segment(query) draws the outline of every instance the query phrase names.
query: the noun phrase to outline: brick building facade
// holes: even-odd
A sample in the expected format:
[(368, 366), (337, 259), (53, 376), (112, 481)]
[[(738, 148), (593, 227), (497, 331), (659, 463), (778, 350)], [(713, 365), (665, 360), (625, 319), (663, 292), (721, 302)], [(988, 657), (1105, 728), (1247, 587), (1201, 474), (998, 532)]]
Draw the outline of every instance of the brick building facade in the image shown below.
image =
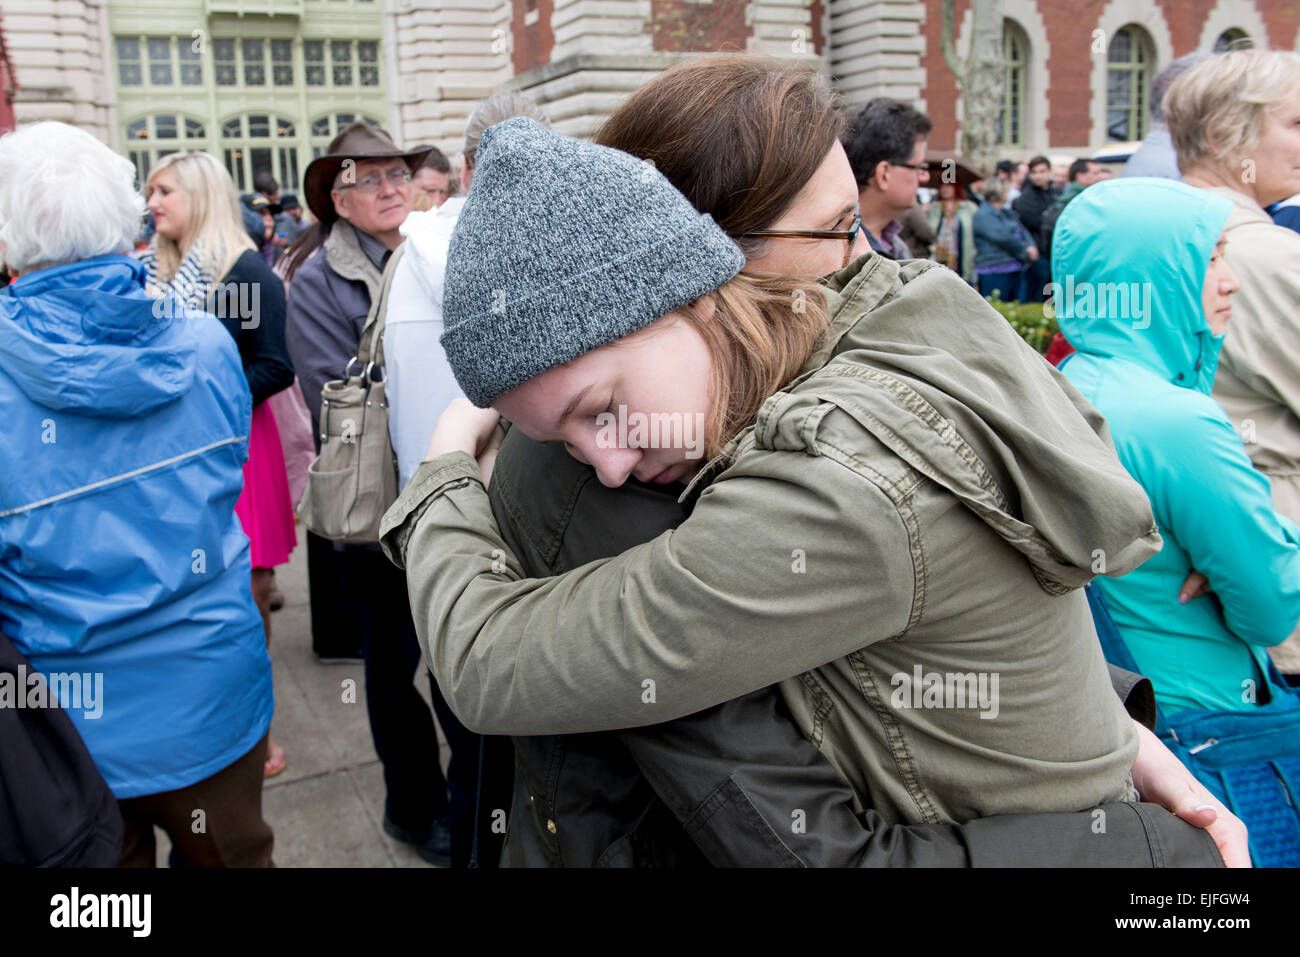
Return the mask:
[[(267, 38), (271, 65), (282, 46), (288, 85), (256, 87), (247, 76), (232, 86), (223, 86), (220, 58), (204, 53), (199, 93), (174, 108), (203, 102), (204, 138), (178, 147), (224, 149), (224, 128), (238, 113), (280, 115), (292, 121), (295, 153), (276, 169), (291, 183), (294, 157), (301, 167), (338, 125), (315, 129), (322, 117), (370, 116), (383, 122), (400, 143), (433, 142), (454, 153), (462, 142), (465, 119), (478, 100), (503, 87), (525, 90), (541, 102), (560, 131), (588, 137), (629, 92), (684, 56), (721, 49), (756, 51), (817, 62), (850, 105), (887, 94), (920, 104), (935, 121), (931, 145), (941, 151), (957, 146), (962, 104), (941, 48), (941, 0), (0, 0), (14, 66), (23, 81), (14, 98), (18, 122), (55, 118), (83, 126), (117, 148), (128, 149), (153, 98), (188, 92), (123, 85), (123, 40), (147, 52), (152, 34), (176, 33), (171, 45), (183, 54), (181, 38), (202, 34), (252, 43)], [(1002, 106), (1003, 153), (1022, 158), (1036, 152), (1074, 153), (1141, 136), (1146, 122), (1146, 86), (1157, 71), (1176, 56), (1244, 40), (1277, 49), (1300, 50), (1300, 3), (1289, 0), (1003, 0), (1007, 93)], [(355, 48), (359, 71), (374, 63), (372, 86), (339, 86), (327, 71), (325, 83), (313, 81), (311, 56), (324, 39)], [(971, 31), (969, 0), (956, 0), (957, 47), (964, 55)], [(150, 118), (145, 130), (152, 152), (140, 151), (141, 162), (179, 145), (160, 140)], [(251, 154), (254, 129), (240, 127)]]
[[(587, 137), (630, 90), (685, 55), (719, 49), (756, 51), (817, 60), (849, 104), (886, 94), (915, 102), (928, 111), (935, 124), (931, 145), (941, 151), (957, 147), (962, 104), (941, 48), (941, 0), (504, 0), (434, 0), (394, 0), (399, 74), (413, 76), (411, 98), (399, 106), (403, 129), (411, 139), (432, 139), (452, 148), (471, 102), (501, 85), (524, 90), (542, 102), (560, 131)], [(1140, 139), (1147, 121), (1146, 87), (1157, 71), (1178, 55), (1244, 41), (1277, 49), (1300, 50), (1300, 5), (1272, 0), (1003, 0), (1008, 91), (1002, 108), (1005, 155), (1024, 157), (1036, 152), (1079, 153), (1119, 140)], [(957, 48), (965, 56), (971, 30), (969, 0), (956, 0)], [(451, 64), (472, 60), (478, 68), (467, 74)], [(405, 50), (433, 53), (417, 63)], [(479, 22), (465, 30), (471, 7)]]

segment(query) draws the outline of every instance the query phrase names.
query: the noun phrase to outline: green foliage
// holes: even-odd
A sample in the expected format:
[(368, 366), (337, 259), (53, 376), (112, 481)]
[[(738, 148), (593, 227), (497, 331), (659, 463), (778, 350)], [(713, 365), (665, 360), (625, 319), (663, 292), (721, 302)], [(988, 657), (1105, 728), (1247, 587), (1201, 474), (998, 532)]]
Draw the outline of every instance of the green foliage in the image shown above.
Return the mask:
[(1014, 330), (1032, 347), (1041, 354), (1045, 354), (1059, 328), (1054, 316), (1046, 315), (1043, 303), (1003, 302), (996, 292), (987, 301), (1006, 318)]

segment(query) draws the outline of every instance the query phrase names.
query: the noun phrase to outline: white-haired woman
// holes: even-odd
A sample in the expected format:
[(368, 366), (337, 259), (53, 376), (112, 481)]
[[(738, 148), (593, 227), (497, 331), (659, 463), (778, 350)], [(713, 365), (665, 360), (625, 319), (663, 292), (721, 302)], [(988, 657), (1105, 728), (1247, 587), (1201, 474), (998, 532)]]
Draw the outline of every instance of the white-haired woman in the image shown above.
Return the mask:
[[(0, 138), (0, 241), (6, 266), (19, 278), (0, 293), (0, 404), (5, 420), (0, 446), (0, 626), (39, 671), (62, 679), (63, 704), (117, 800), (124, 824), (123, 865), (154, 866), (154, 825), (168, 832), (178, 861), (188, 866), (269, 866), (273, 837), (261, 814), (262, 768), (273, 705), (270, 665), (258, 612), (249, 595), (250, 552), (233, 510), (242, 487), (252, 405), (238, 351), (228, 334), (202, 311), (148, 297), (143, 265), (128, 256), (144, 211), (131, 164), (84, 131), (47, 121)], [(193, 826), (201, 807), (205, 826)]]
[[(1254, 465), (1269, 477), (1275, 509), (1291, 520), (1300, 522), (1300, 326), (1295, 320), (1300, 308), (1300, 235), (1274, 223), (1263, 207), (1300, 192), (1300, 53), (1250, 49), (1215, 56), (1187, 70), (1170, 88), (1162, 104), (1185, 183), (1223, 195), (1235, 205), (1224, 227), (1226, 261), (1240, 281), (1232, 327), (1223, 344), (1213, 393), (1241, 434)], [(1300, 684), (1300, 630), (1269, 652), (1291, 684)]]
[[(228, 172), (209, 154), (198, 152), (169, 154), (153, 168), (146, 187), (147, 204), (155, 219), (156, 231), (151, 249), (143, 256), (151, 296), (174, 295), (188, 307), (214, 313), (237, 343), (253, 405), (248, 460), (244, 467), (245, 485), (235, 509), (251, 545), (252, 590), (269, 642), (272, 569), (287, 562), (296, 541), (285, 463), (276, 421), (266, 400), (293, 383), (293, 372), (284, 342), (285, 300), (283, 285), (243, 229), (237, 194)], [(264, 773), (268, 778), (285, 770), (284, 751), (270, 738)]]

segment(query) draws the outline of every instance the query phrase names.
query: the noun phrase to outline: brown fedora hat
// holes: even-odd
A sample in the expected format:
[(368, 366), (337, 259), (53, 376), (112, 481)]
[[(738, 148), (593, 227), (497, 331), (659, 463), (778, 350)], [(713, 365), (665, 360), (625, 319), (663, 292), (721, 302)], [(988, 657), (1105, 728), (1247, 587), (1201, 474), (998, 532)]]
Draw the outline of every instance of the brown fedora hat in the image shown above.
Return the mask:
[(400, 150), (384, 130), (363, 120), (357, 120), (341, 131), (329, 145), (327, 153), (313, 160), (305, 170), (303, 191), (307, 206), (321, 223), (331, 223), (339, 218), (329, 194), (334, 182), (346, 161), (397, 158), (404, 159), (413, 174), (431, 150), (427, 148), (411, 151)]
[(985, 174), (967, 160), (952, 151), (933, 151), (926, 156), (926, 161), (929, 166), (930, 182), (926, 185), (936, 190), (941, 182), (951, 182), (957, 186), (959, 194), (974, 182), (985, 179)]

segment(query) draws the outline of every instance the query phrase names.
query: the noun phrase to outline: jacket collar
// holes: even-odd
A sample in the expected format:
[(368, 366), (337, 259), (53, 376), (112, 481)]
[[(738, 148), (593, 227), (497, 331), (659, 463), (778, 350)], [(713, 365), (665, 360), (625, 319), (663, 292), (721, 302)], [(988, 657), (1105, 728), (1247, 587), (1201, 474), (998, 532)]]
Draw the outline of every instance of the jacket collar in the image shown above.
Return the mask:
[(43, 294), (52, 290), (62, 290), (72, 288), (97, 289), (112, 293), (144, 292), (145, 267), (137, 260), (126, 255), (110, 254), (34, 271), (15, 280), (7, 289), (8, 294), (19, 297)]
[(339, 219), (333, 225), (325, 244), (327, 265), (336, 273), (346, 279), (363, 282), (366, 286), (372, 303), (378, 296), (381, 274), (362, 249), (357, 230), (347, 220)]
[(1276, 225), (1272, 219), (1254, 199), (1232, 188), (1219, 186), (1220, 187), (1199, 187), (1206, 191), (1229, 199), (1235, 205), (1237, 212), (1231, 218), (1231, 225), (1238, 225), (1244, 222), (1257, 221), (1272, 225)]
[[(820, 282), (828, 289), (829, 322), (826, 331), (818, 340), (798, 376), (784, 388), (790, 389), (824, 367), (835, 355), (841, 339), (867, 313), (878, 306), (898, 284), (901, 267), (899, 263), (875, 252), (869, 252), (839, 271), (822, 278)], [(736, 456), (750, 430), (743, 430), (712, 459), (700, 469), (687, 485), (678, 501), (683, 503), (692, 498), (726, 468)], [(936, 263), (921, 264), (923, 269)]]

